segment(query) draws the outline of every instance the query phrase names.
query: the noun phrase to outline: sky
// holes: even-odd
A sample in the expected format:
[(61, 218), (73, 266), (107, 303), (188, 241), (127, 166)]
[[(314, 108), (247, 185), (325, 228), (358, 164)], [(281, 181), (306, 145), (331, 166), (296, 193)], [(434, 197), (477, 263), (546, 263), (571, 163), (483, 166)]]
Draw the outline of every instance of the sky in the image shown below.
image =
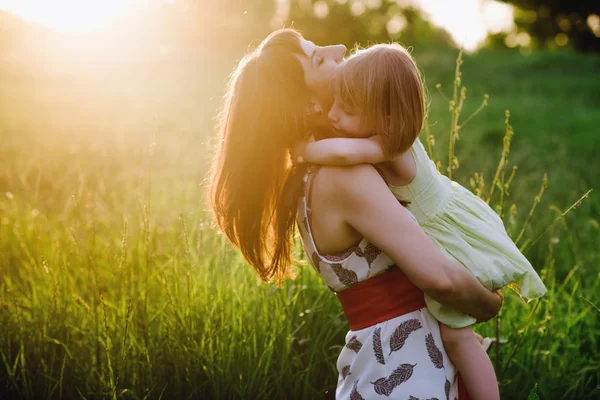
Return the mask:
[[(447, 30), (455, 41), (467, 50), (475, 50), (484, 40), (488, 32), (510, 31), (513, 26), (513, 8), (506, 4), (491, 0), (395, 0), (401, 5), (415, 5), (422, 9), (428, 16), (431, 22)], [(144, 6), (145, 0), (0, 0), (0, 8), (16, 14), (29, 21), (40, 23), (58, 31), (67, 32), (82, 32), (89, 31), (99, 28), (118, 13)], [(382, 0), (343, 0), (343, 2), (368, 4)], [(178, 0), (164, 0), (172, 3)]]

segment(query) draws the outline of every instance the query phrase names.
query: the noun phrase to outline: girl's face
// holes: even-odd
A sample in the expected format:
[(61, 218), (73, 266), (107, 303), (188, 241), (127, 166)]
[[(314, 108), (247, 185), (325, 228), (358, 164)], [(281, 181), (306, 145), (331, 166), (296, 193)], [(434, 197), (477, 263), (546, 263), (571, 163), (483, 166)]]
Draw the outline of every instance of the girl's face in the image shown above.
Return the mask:
[(345, 109), (342, 103), (334, 96), (334, 102), (328, 115), (329, 120), (337, 136), (351, 137), (356, 138), (366, 138), (373, 135), (373, 131), (361, 125), (361, 120), (360, 115), (355, 114)]

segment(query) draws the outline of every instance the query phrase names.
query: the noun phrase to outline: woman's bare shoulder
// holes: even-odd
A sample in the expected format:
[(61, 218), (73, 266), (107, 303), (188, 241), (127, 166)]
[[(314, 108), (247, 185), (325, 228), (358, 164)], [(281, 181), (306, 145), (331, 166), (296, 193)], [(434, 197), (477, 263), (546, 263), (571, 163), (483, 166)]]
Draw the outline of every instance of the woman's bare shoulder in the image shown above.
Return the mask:
[(383, 179), (373, 165), (369, 164), (358, 164), (349, 166), (322, 166), (319, 170), (319, 179), (327, 188), (329, 192), (344, 194), (348, 193), (353, 194), (357, 191), (363, 192), (365, 187), (380, 187), (387, 188)]
[(358, 165), (342, 166), (321, 166), (319, 169), (319, 174), (322, 180), (328, 182), (328, 185), (333, 189), (342, 189), (355, 187), (358, 184), (374, 181), (377, 182), (383, 182), (383, 180), (374, 166), (370, 164), (356, 164)]
[(369, 164), (360, 164), (349, 166), (324, 166), (320, 168), (315, 180), (315, 187), (325, 201), (329, 202), (330, 206), (337, 208), (343, 204), (352, 208), (364, 206), (370, 197), (388, 194), (391, 196), (391, 193), (387, 187), (383, 179), (373, 165)]

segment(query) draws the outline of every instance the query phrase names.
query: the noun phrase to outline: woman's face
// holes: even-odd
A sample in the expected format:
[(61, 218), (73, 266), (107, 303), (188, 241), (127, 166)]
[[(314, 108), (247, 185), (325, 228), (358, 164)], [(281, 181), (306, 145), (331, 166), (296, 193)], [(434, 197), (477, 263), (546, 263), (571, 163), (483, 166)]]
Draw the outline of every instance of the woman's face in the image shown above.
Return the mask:
[(324, 47), (315, 45), (314, 43), (303, 39), (300, 44), (307, 57), (299, 57), (303, 67), (305, 80), (307, 87), (314, 93), (318, 95), (326, 94), (330, 89), (330, 84), (336, 70), (339, 65), (343, 60), (347, 48), (343, 45), (326, 46)]

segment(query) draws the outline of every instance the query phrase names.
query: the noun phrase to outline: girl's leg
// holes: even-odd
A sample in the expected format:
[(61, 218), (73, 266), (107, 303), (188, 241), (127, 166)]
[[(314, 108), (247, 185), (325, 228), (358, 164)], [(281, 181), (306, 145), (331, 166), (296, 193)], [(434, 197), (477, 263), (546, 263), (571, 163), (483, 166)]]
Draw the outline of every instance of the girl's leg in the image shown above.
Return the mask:
[(486, 352), (470, 327), (454, 329), (440, 323), (440, 331), (446, 352), (457, 368), (461, 375), (471, 400), (499, 400), (500, 398), (498, 385), (493, 366)]

